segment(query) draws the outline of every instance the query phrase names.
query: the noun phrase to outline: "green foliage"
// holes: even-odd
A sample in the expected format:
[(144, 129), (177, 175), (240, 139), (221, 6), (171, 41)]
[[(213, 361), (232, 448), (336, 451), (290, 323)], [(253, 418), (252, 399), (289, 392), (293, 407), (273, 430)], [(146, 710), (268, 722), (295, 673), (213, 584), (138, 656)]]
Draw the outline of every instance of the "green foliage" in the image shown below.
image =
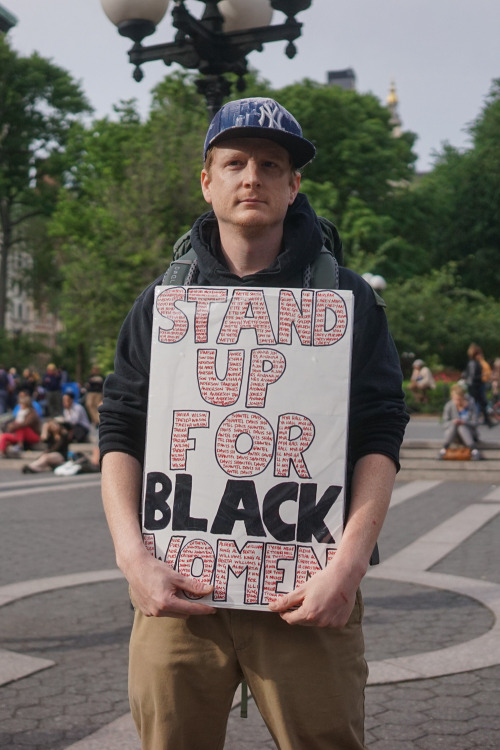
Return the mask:
[(51, 234), (59, 249), (63, 279), (61, 313), (66, 325), (65, 345), (71, 348), (73, 342), (85, 342), (85, 350), (78, 350), (84, 368), (96, 355), (105, 368), (110, 365), (109, 359), (121, 324), (132, 302), (139, 292), (167, 268), (175, 240), (191, 226), (193, 219), (205, 209), (197, 177), (201, 171), (203, 138), (206, 128), (205, 110), (190, 81), (183, 75), (168, 78), (156, 88), (151, 114), (147, 123), (141, 123), (130, 102), (118, 109), (119, 121), (99, 120), (88, 129), (74, 128), (70, 146), (76, 158), (71, 173), (71, 186), (61, 192), (58, 208), (51, 224)]
[[(44, 290), (49, 290), (52, 307), (66, 324), (60, 351), (66, 361), (75, 360), (84, 372), (93, 359), (110, 370), (117, 331), (135, 296), (167, 267), (174, 242), (207, 207), (200, 194), (199, 179), (207, 120), (205, 102), (197, 92), (193, 76), (181, 73), (169, 75), (156, 87), (149, 116), (143, 123), (133, 102), (122, 102), (116, 107), (117, 121), (101, 120), (83, 126), (75, 116), (86, 107), (85, 99), (67, 74), (36, 56), (22, 61), (0, 39), (0, 111), (8, 113), (8, 129), (0, 124), (0, 201), (8, 200), (10, 224), (32, 215), (23, 236), (33, 252), (33, 282), (42, 302)], [(464, 152), (446, 146), (431, 173), (417, 178), (414, 174), (413, 133), (394, 138), (389, 122), (389, 112), (375, 97), (306, 80), (276, 91), (253, 70), (243, 96), (273, 96), (294, 114), (319, 151), (315, 159), (305, 170), (301, 186), (317, 212), (335, 222), (342, 236), (347, 265), (360, 273), (371, 272), (385, 276), (389, 321), (400, 353), (410, 351), (432, 363), (464, 368), (469, 341), (478, 339), (489, 358), (500, 352), (498, 287), (500, 283), (500, 81), (495, 82), (483, 110), (470, 130), (472, 147)], [(7, 226), (7, 242), (18, 239), (17, 229)], [(440, 387), (431, 397), (439, 399)]]
[(83, 93), (67, 72), (35, 53), (27, 58), (19, 57), (10, 47), (4, 35), (0, 35), (0, 230), (2, 235), (0, 273), (0, 329), (4, 328), (7, 297), (7, 272), (9, 255), (16, 244), (26, 250), (30, 247), (25, 244), (22, 229), (33, 216), (49, 216), (54, 207), (58, 189), (66, 164), (65, 145), (73, 122), (79, 114), (90, 109)]
[(52, 358), (52, 351), (42, 343), (37, 335), (19, 334), (10, 337), (5, 331), (0, 331), (0, 362), (9, 368), (14, 366), (20, 373), (26, 366), (39, 371), (44, 368), (47, 363)]
[(300, 121), (304, 134), (318, 147), (317, 156), (307, 168), (306, 174), (309, 179), (318, 183), (332, 182), (338, 194), (337, 215), (331, 218), (342, 225), (343, 213), (347, 208), (349, 200), (355, 197), (371, 208), (379, 207), (391, 189), (391, 183), (410, 178), (416, 156), (411, 150), (415, 138), (413, 134), (407, 132), (400, 138), (394, 138), (389, 123), (390, 113), (374, 95), (343, 90), (339, 87), (320, 84), (309, 80), (275, 91), (275, 97)]
[(409, 413), (436, 414), (441, 415), (444, 407), (450, 396), (450, 384), (446, 382), (437, 382), (435, 388), (427, 391), (427, 398), (426, 402), (417, 401), (413, 393), (409, 388), (409, 381), (403, 382), (403, 389), (405, 393), (405, 399)]
[(500, 302), (477, 291), (460, 287), (460, 278), (454, 265), (450, 265), (440, 270), (432, 270), (428, 275), (415, 277), (396, 285), (389, 285), (384, 293), (390, 327), (399, 352), (412, 351), (419, 357), (428, 361), (433, 360), (462, 370), (467, 362), (466, 350), (471, 342), (479, 339), (487, 357), (495, 356), (500, 349)]

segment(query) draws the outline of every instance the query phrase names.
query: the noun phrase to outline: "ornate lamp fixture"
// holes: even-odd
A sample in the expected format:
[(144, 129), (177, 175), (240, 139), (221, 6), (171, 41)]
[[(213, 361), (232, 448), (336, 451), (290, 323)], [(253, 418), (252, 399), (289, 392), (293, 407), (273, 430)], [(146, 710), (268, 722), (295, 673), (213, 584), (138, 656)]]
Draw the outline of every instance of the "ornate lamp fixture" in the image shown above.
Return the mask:
[(17, 24), (18, 20), (11, 12), (1, 5), (0, 6), (0, 32), (6, 33), (13, 27)]
[[(120, 34), (133, 40), (134, 44), (128, 53), (130, 61), (135, 67), (133, 75), (137, 82), (143, 79), (141, 65), (149, 61), (162, 60), (167, 66), (175, 62), (185, 68), (198, 70), (201, 74), (196, 83), (199, 92), (205, 96), (210, 119), (220, 109), (225, 96), (229, 95), (231, 86), (224, 74), (233, 73), (237, 75), (237, 88), (239, 92), (244, 91), (247, 68), (246, 56), (254, 50), (261, 51), (267, 42), (284, 40), (288, 42), (285, 52), (290, 59), (297, 53), (294, 42), (301, 34), (302, 24), (295, 19), (296, 14), (310, 7), (312, 0), (200, 0), (206, 5), (201, 19), (194, 18), (185, 7), (185, 0), (175, 0), (172, 12), (172, 22), (177, 31), (174, 42), (147, 46), (142, 45), (143, 38), (152, 34), (167, 11), (169, 0), (100, 0), (107, 17), (118, 27)], [(278, 25), (270, 25), (274, 9), (286, 14), (286, 21)]]

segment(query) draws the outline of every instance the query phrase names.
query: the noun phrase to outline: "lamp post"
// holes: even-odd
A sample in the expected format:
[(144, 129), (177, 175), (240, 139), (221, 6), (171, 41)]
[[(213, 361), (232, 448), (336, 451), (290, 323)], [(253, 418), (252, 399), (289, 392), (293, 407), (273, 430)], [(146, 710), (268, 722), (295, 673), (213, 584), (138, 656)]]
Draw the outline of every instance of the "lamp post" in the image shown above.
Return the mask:
[(10, 29), (16, 25), (18, 20), (11, 12), (1, 5), (0, 6), (0, 32), (7, 33)]
[[(155, 60), (162, 60), (167, 65), (178, 62), (183, 68), (198, 70), (201, 75), (196, 81), (197, 90), (205, 97), (210, 120), (214, 116), (231, 90), (231, 84), (225, 76), (230, 72), (237, 76), (237, 90), (242, 93), (246, 86), (244, 77), (247, 72), (247, 55), (254, 50), (262, 51), (264, 43), (287, 40), (286, 53), (290, 59), (296, 55), (295, 41), (301, 34), (302, 25), (294, 18), (298, 13), (310, 7), (312, 0), (200, 0), (206, 5), (200, 20), (192, 16), (185, 6), (185, 0), (175, 0), (172, 12), (172, 24), (177, 30), (174, 42), (143, 46), (142, 40), (153, 33), (168, 9), (169, 0), (100, 0), (107, 17), (118, 27), (119, 34), (131, 39), (134, 43), (128, 53), (130, 62), (135, 66), (133, 77), (140, 82), (144, 76), (141, 67), (144, 63)], [(273, 10), (282, 11), (286, 16), (285, 23), (270, 26)]]

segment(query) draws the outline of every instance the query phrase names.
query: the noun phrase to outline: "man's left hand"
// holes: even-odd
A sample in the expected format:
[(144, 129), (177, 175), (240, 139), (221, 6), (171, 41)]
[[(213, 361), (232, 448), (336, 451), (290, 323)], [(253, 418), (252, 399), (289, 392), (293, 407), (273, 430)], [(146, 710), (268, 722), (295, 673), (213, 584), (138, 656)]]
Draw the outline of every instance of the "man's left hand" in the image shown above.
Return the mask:
[(280, 596), (269, 604), (271, 611), (279, 614), (288, 624), (297, 625), (323, 627), (343, 627), (348, 621), (354, 606), (358, 584), (343, 577), (332, 575), (335, 567), (333, 561), (327, 568), (317, 573), (304, 584), (287, 594)]

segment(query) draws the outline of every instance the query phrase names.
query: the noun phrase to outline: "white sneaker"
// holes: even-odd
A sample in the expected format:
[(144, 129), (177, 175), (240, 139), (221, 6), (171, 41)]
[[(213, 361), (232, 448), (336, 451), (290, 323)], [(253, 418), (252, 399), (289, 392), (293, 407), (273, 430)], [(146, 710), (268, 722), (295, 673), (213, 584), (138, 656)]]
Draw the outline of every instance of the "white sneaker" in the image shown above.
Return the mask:
[(471, 460), (476, 461), (481, 460), (481, 455), (478, 449), (472, 449), (471, 454)]
[(438, 457), (439, 460), (442, 460), (446, 454), (446, 448), (441, 448), (439, 452)]

